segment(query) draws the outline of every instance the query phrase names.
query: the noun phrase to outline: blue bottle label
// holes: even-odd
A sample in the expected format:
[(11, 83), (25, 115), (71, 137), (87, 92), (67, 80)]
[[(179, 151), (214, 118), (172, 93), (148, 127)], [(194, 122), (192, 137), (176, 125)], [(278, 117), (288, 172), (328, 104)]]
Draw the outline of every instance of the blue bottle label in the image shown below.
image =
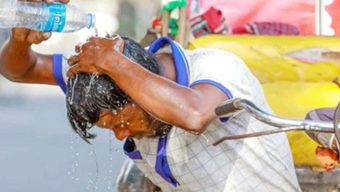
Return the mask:
[(60, 3), (54, 3), (50, 4), (43, 4), (44, 8), (49, 10), (49, 17), (45, 25), (46, 26), (40, 26), (41, 30), (39, 31), (52, 32), (62, 32), (65, 26), (66, 20), (66, 7), (64, 4)]

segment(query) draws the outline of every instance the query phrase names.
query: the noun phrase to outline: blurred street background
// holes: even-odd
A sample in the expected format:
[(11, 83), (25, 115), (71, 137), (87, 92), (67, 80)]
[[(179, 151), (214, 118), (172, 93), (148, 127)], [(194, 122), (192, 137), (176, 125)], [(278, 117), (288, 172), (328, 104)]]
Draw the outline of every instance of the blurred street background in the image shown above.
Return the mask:
[[(73, 192), (82, 191), (109, 192), (116, 191), (115, 181), (125, 157), (122, 150), (122, 143), (117, 141), (109, 131), (93, 128), (93, 132), (98, 135), (91, 146), (86, 144), (73, 132), (67, 121), (64, 95), (58, 87), (50, 86), (29, 85), (17, 84), (8, 81), (0, 76), (0, 192), (61, 192)], [(160, 3), (156, 0), (140, 0), (136, 1), (122, 0), (71, 0), (70, 3), (88, 12), (93, 12), (96, 16), (99, 35), (117, 33), (140, 40), (150, 25), (151, 18), (158, 13)], [(49, 54), (56, 53), (72, 53), (75, 45), (85, 41), (87, 37), (94, 35), (94, 30), (85, 30), (70, 34), (54, 34), (50, 40), (34, 47), (36, 51)], [(0, 46), (6, 40), (9, 34), (9, 30), (0, 30)]]

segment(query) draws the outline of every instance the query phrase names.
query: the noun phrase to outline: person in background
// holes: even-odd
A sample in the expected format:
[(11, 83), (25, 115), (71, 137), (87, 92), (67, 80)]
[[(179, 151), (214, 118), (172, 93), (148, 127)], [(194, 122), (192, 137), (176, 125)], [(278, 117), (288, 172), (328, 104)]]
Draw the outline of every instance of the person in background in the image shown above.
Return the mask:
[[(340, 163), (340, 159), (339, 154), (340, 146), (337, 140), (336, 139), (334, 134), (327, 133), (309, 132), (307, 130), (307, 135), (320, 145), (316, 147), (315, 153), (317, 158), (320, 162), (322, 167), (327, 171), (331, 171), (335, 169), (338, 164)], [(334, 119), (335, 108), (321, 108), (310, 111), (306, 116), (305, 119), (309, 120), (322, 121), (333, 121)]]

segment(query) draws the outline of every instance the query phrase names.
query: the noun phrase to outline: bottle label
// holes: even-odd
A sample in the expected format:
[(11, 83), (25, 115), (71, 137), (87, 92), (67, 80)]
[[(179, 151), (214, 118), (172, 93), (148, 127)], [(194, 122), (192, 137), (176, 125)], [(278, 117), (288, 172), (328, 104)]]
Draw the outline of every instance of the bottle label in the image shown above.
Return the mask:
[(49, 17), (47, 21), (45, 26), (39, 26), (43, 29), (40, 31), (51, 32), (62, 32), (65, 26), (66, 20), (66, 7), (64, 4), (60, 3), (54, 3), (50, 4), (43, 4), (49, 11)]

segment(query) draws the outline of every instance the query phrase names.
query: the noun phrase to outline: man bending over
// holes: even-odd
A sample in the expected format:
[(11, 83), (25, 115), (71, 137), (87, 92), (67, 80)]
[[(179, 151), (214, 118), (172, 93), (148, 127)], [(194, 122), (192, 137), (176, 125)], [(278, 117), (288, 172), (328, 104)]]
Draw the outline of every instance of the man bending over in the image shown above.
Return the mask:
[[(116, 38), (91, 38), (86, 44), (76, 48), (76, 55), (67, 60), (71, 66), (70, 70), (63, 55), (43, 55), (32, 51), (31, 45), (45, 40), (47, 36), (37, 32), (13, 28), (11, 37), (2, 49), (0, 70), (2, 75), (13, 81), (27, 83), (57, 84), (66, 91), (66, 76), (64, 72), (68, 71), (68, 111), (71, 124), (78, 134), (87, 141), (93, 137), (87, 130), (95, 124), (104, 128), (112, 129), (119, 140), (125, 140), (124, 150), (138, 168), (156, 185), (165, 191), (300, 191), (287, 139), (285, 133), (243, 140), (227, 141), (215, 147), (211, 143), (225, 135), (244, 133), (272, 129), (243, 112), (221, 119), (216, 116), (214, 109), (225, 100), (237, 97), (251, 100), (264, 111), (271, 112), (259, 83), (240, 58), (230, 53), (214, 49), (200, 49), (192, 51), (185, 51), (176, 43), (166, 38), (161, 38), (151, 45), (147, 52), (129, 39)], [(159, 49), (168, 45), (169, 49)]]

